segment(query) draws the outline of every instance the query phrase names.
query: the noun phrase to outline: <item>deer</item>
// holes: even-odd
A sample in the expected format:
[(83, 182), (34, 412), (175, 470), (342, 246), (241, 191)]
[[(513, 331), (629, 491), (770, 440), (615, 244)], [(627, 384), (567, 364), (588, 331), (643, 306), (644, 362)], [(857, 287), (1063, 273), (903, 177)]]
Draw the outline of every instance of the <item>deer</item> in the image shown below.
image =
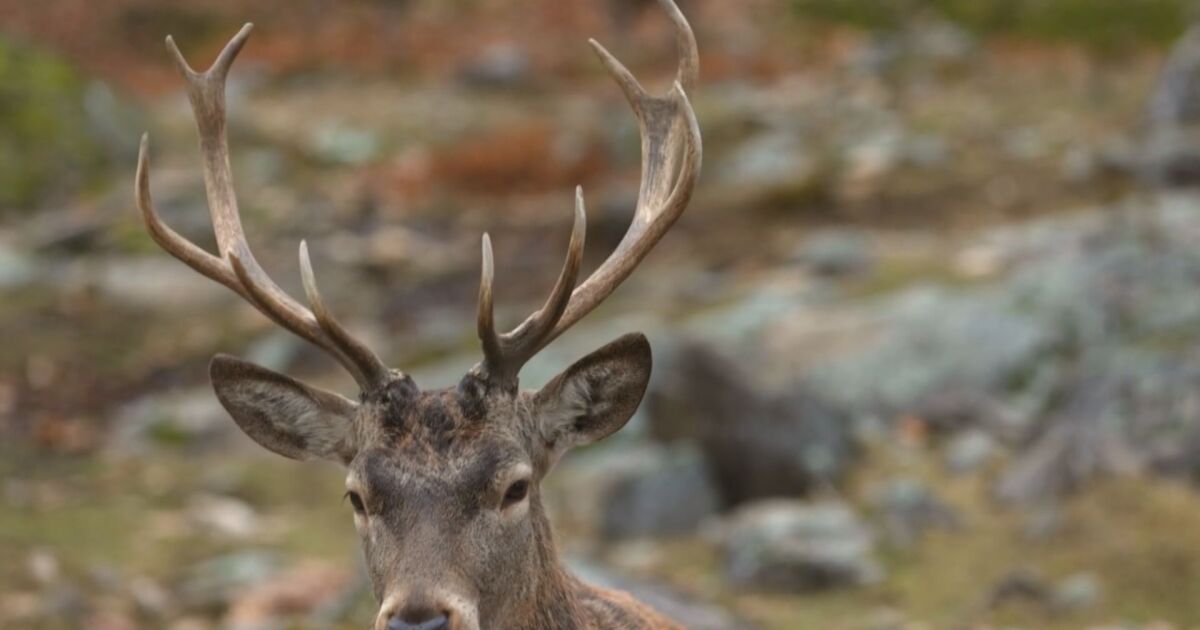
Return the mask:
[(345, 468), (346, 499), (350, 503), (369, 583), (379, 606), (373, 630), (592, 629), (677, 628), (681, 627), (627, 594), (586, 584), (561, 566), (539, 484), (567, 451), (608, 437), (626, 424), (641, 403), (653, 365), (650, 345), (643, 333), (626, 334), (582, 358), (535, 391), (520, 388), (519, 375), (523, 365), (612, 294), (679, 219), (691, 199), (701, 167), (701, 132), (686, 92), (698, 79), (698, 50), (690, 25), (672, 0), (658, 0), (672, 24), (679, 61), (672, 87), (662, 95), (650, 94), (618, 59), (593, 39), (589, 43), (626, 98), (639, 124), (642, 162), (639, 195), (628, 230), (613, 252), (580, 284), (587, 218), (582, 188), (575, 189), (573, 225), (563, 266), (545, 303), (508, 332), (498, 332), (493, 313), (494, 263), (490, 236), (483, 234), (476, 325), (483, 358), (450, 388), (422, 390), (406, 372), (388, 366), (334, 317), (318, 289), (306, 242), (299, 244), (299, 267), (307, 308), (279, 287), (256, 261), (244, 233), (235, 194), (226, 129), (225, 83), (231, 67), (253, 28), (247, 23), (226, 45), (206, 72), (193, 71), (170, 36), (165, 42), (184, 81), (198, 131), (205, 191), (218, 253), (211, 254), (164, 224), (149, 193), (148, 135), (141, 136), (134, 195), (147, 232), (158, 246), (196, 272), (228, 288), (276, 324), (327, 353), (352, 376), (360, 392), (354, 400), (229, 355), (217, 354), (208, 372), (219, 403), (248, 437), (269, 451), (292, 459), (333, 461)]

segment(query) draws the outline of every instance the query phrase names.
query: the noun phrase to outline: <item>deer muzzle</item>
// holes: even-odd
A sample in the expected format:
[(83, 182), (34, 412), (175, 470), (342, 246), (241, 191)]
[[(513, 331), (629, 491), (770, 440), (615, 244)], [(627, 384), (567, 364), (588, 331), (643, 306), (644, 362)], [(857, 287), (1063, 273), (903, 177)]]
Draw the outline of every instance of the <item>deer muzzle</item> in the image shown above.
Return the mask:
[(381, 607), (375, 623), (375, 630), (479, 630), (478, 616), (475, 606), (463, 598), (447, 593), (431, 593), (427, 594), (390, 595)]

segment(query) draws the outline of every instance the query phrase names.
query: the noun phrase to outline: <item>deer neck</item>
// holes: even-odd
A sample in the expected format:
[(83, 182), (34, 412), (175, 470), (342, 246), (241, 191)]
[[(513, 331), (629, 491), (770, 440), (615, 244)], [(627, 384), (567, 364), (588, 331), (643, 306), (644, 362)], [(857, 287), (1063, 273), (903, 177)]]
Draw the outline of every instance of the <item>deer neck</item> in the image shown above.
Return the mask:
[(534, 548), (531, 552), (531, 578), (526, 589), (509, 610), (509, 621), (503, 627), (526, 628), (533, 630), (552, 630), (585, 627), (582, 618), (581, 595), (588, 587), (568, 572), (560, 562), (551, 526), (540, 505), (535, 505), (534, 530)]

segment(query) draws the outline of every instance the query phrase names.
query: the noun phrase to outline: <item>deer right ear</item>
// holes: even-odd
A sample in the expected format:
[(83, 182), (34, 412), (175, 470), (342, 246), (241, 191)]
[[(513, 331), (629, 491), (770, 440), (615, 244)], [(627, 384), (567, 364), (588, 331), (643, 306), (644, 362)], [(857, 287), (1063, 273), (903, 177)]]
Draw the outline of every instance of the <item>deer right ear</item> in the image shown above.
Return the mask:
[(348, 463), (355, 455), (352, 428), (357, 407), (355, 403), (339, 395), (312, 387), (261, 366), (226, 355), (216, 355), (210, 365), (210, 377), (219, 401), (243, 431), (258, 444), (278, 454), (295, 459), (322, 459)]
[(578, 361), (556, 377), (533, 396), (542, 436), (550, 448), (549, 456), (553, 462), (568, 449), (600, 440), (622, 428), (636, 411), (648, 384), (652, 362), (650, 346), (643, 335), (634, 333), (623, 336)]

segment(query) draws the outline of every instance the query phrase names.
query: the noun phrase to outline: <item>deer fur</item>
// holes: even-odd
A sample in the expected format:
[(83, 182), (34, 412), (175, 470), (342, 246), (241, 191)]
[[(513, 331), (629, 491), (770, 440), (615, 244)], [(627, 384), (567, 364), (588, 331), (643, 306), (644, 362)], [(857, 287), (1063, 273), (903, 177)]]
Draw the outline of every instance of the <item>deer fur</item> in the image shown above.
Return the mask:
[[(558, 561), (553, 537), (538, 485), (566, 450), (602, 439), (624, 426), (640, 403), (650, 375), (652, 351), (640, 333), (623, 336), (577, 362), (538, 391), (522, 391), (515, 398), (472, 372), (453, 388), (421, 392), (408, 376), (401, 376), (357, 403), (245, 361), (222, 355), (213, 360), (210, 371), (217, 397), (244, 432), (265, 448), (290, 458), (332, 460), (347, 466), (347, 487), (360, 496), (366, 509), (355, 517), (376, 598), (386, 604), (403, 591), (405, 599), (438, 599), (433, 605), (454, 606), (462, 628), (670, 628), (679, 627), (625, 594), (589, 586), (567, 573)], [(525, 500), (500, 507), (514, 475), (531, 483)]]

